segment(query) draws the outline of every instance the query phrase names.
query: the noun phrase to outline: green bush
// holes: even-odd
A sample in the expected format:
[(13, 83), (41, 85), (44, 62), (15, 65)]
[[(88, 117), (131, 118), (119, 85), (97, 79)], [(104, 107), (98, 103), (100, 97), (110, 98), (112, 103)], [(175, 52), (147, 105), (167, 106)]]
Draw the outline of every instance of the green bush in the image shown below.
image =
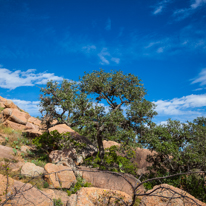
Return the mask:
[[(105, 153), (103, 161), (102, 162), (99, 156), (99, 152), (94, 158), (93, 156), (86, 159), (84, 163), (87, 165), (92, 165), (93, 167), (97, 167), (101, 170), (107, 170), (116, 172), (129, 173), (135, 176), (136, 176), (137, 165), (136, 165), (131, 161), (134, 156), (135, 156), (135, 152), (130, 148), (132, 147), (124, 148), (126, 147), (119, 148), (115, 146), (113, 146), (108, 149), (105, 150)], [(123, 152), (123, 149), (125, 154), (119, 155), (117, 155), (117, 152)]]
[(85, 180), (80, 176), (78, 176), (77, 179), (77, 181), (75, 185), (68, 190), (67, 191), (68, 196), (72, 195), (70, 194), (75, 194), (77, 191), (81, 189), (81, 187), (87, 187), (91, 186), (91, 183), (85, 182)]
[(58, 199), (53, 199), (54, 206), (63, 206), (63, 204), (60, 198)]
[(75, 140), (75, 139), (69, 132), (62, 134), (61, 134), (56, 130), (53, 131), (49, 133), (46, 132), (39, 136), (34, 139), (33, 140), (33, 144), (36, 145), (37, 149), (43, 150), (49, 152), (53, 151), (54, 150), (60, 150), (64, 148), (68, 148), (71, 147), (76, 149), (77, 153), (82, 150), (82, 148), (86, 147), (86, 145), (85, 143), (81, 143)]

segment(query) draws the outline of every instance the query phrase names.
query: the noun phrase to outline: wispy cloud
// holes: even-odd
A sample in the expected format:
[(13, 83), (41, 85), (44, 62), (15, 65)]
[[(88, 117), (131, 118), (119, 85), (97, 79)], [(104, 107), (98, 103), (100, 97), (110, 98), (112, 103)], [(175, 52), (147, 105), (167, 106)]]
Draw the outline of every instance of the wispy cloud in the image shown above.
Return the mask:
[(191, 94), (193, 95), (184, 96), (180, 98), (176, 98), (169, 100), (159, 100), (155, 102), (153, 102), (157, 105), (156, 110), (157, 111), (159, 115), (172, 115), (170, 116), (179, 115), (184, 115), (193, 114), (200, 115), (202, 114), (200, 110), (198, 110), (199, 108), (204, 107), (206, 106), (206, 94), (197, 95)]
[(154, 15), (160, 14), (166, 6), (167, 4), (168, 3), (172, 1), (170, 0), (162, 0), (164, 1), (160, 1), (155, 7), (155, 10), (153, 12)]
[(201, 7), (204, 6), (205, 6), (206, 2), (206, 0), (193, 0), (192, 3), (191, 3), (189, 8), (185, 8), (176, 10), (173, 14), (173, 16), (175, 16), (177, 21), (182, 20), (188, 17), (193, 14), (196, 10), (196, 9)]
[(111, 60), (112, 61), (116, 63), (117, 64), (121, 63), (120, 62), (120, 58), (116, 58), (112, 57)]
[(40, 103), (40, 101), (29, 101), (17, 99), (9, 99), (11, 100), (20, 108), (29, 113), (30, 115), (35, 116), (41, 116), (40, 112), (39, 111), (40, 107), (38, 106)]
[(96, 46), (94, 45), (86, 45), (88, 46), (83, 46), (82, 48), (86, 53), (90, 53), (92, 50), (96, 50)]
[(109, 52), (107, 48), (104, 47), (98, 55), (101, 61), (100, 60), (100, 64), (105, 65), (109, 65), (111, 61), (116, 63), (117, 64), (121, 63), (120, 62), (120, 58), (114, 57), (112, 56), (110, 52)]
[(111, 19), (109, 17), (108, 20), (107, 20), (105, 29), (109, 31), (110, 29), (111, 31)]
[(195, 9), (200, 6), (202, 6), (205, 2), (206, 4), (206, 0), (196, 0), (192, 3), (194, 4), (191, 4), (191, 8)]
[(110, 64), (110, 61), (109, 63), (108, 59), (105, 58), (110, 56), (110, 54), (107, 50), (107, 48), (103, 48), (99, 54), (98, 55), (101, 61), (100, 64), (104, 65), (105, 64)]
[(63, 78), (58, 76), (55, 76), (54, 73), (49, 73), (45, 72), (41, 73), (36, 73), (36, 70), (34, 69), (28, 69), (27, 71), (15, 70), (17, 71), (12, 71), (8, 69), (4, 68), (0, 68), (0, 75), (1, 73), (0, 80), (0, 87), (3, 88), (12, 90), (18, 87), (25, 86), (33, 86), (36, 84), (40, 85), (42, 84), (46, 84), (48, 80), (61, 81), (63, 80)]
[[(192, 79), (191, 85), (192, 84), (199, 83), (200, 85), (201, 86), (206, 85), (206, 68), (202, 69), (202, 70), (198, 75), (196, 78)], [(200, 88), (199, 89), (200, 91)]]

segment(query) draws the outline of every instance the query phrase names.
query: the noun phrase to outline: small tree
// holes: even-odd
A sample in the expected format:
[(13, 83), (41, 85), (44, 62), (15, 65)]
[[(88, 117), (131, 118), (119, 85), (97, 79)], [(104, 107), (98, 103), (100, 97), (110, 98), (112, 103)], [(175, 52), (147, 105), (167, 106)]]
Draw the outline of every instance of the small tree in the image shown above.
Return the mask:
[[(172, 175), (180, 173), (185, 173), (195, 171), (206, 171), (206, 118), (201, 117), (196, 119), (192, 122), (182, 123), (179, 121), (168, 120), (166, 125), (161, 125), (155, 126), (151, 128), (147, 131), (147, 134), (143, 137), (141, 142), (146, 146), (153, 151), (157, 151), (154, 155), (149, 157), (148, 160), (152, 163), (152, 167), (150, 169), (151, 172), (149, 178), (163, 176)], [(206, 201), (206, 191), (204, 174), (198, 174), (194, 175), (186, 175), (181, 177), (175, 176), (174, 178), (161, 180), (166, 183), (171, 184), (177, 187), (181, 187), (202, 201)], [(160, 182), (154, 181), (150, 186), (151, 188)]]
[[(138, 77), (131, 74), (124, 75), (122, 71), (114, 71), (107, 73), (102, 69), (99, 71), (94, 71), (90, 74), (85, 73), (79, 82), (69, 82), (65, 79), (60, 86), (57, 82), (48, 81), (46, 88), (42, 88), (43, 95), (40, 96), (41, 101), (40, 105), (42, 114), (45, 114), (45, 118), (47, 123), (47, 128), (59, 124), (63, 123), (71, 127), (78, 127), (79, 131), (83, 130), (85, 135), (88, 135), (95, 140), (97, 140), (100, 158), (103, 159), (104, 155), (103, 139), (111, 139), (121, 143), (132, 144), (137, 144), (137, 137), (140, 136), (146, 124), (150, 124), (152, 117), (157, 113), (153, 110), (155, 105), (145, 99), (146, 92)], [(57, 120), (56, 124), (52, 124), (53, 120)]]

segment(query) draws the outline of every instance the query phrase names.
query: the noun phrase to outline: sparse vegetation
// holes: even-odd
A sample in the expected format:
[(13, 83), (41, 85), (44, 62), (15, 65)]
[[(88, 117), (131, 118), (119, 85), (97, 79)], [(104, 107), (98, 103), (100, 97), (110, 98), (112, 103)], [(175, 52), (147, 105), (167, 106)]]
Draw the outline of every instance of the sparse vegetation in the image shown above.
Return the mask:
[(63, 204), (60, 198), (58, 199), (53, 199), (54, 206), (63, 206)]
[(68, 190), (67, 191), (68, 196), (72, 195), (70, 194), (75, 194), (77, 191), (81, 189), (81, 187), (90, 187), (91, 185), (91, 183), (86, 182), (81, 176), (77, 176), (77, 182), (74, 184), (76, 185), (74, 185)]

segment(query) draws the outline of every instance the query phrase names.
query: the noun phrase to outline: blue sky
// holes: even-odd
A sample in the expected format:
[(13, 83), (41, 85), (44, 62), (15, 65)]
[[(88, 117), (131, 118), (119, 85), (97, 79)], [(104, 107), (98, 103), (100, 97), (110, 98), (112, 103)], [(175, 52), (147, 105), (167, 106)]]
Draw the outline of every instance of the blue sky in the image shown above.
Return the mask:
[(127, 1), (119, 0), (80, 0), (73, 1), (67, 0), (51, 1), (45, 0), (0, 0), (0, 96), (11, 99), (19, 106), (34, 116), (38, 115), (39, 87), (44, 87), (49, 78), (60, 82), (63, 78), (78, 81), (79, 76), (83, 76), (84, 71), (89, 72), (102, 68), (106, 71), (115, 70), (121, 70), (126, 73), (132, 73), (142, 79), (148, 94), (146, 98), (156, 104), (158, 115), (153, 120), (158, 124), (170, 118), (182, 121), (191, 120), (199, 116), (205, 116), (206, 94), (206, 0), (131, 0)]

